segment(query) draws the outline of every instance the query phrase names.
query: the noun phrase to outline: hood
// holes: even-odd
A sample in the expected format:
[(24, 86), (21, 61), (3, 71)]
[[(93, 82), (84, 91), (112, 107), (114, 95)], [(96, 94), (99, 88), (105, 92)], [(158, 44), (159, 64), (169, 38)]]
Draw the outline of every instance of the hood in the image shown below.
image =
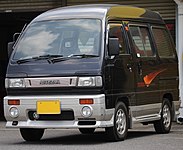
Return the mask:
[(102, 62), (99, 57), (95, 58), (88, 58), (74, 59), (70, 59), (64, 60), (54, 63), (50, 63), (46, 60), (42, 60), (32, 61), (20, 64), (18, 64), (15, 62), (10, 62), (7, 70), (7, 74), (6, 77), (10, 78), (14, 77), (47, 77), (70, 76), (74, 76), (97, 75), (101, 75), (101, 70)]

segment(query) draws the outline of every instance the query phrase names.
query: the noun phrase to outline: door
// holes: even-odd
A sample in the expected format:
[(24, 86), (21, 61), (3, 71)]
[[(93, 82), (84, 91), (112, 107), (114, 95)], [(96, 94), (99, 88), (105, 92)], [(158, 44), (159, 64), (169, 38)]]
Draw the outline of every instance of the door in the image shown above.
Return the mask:
[(161, 105), (159, 98), (159, 74), (163, 71), (159, 67), (158, 63), (152, 42), (150, 34), (148, 25), (142, 24), (144, 25), (132, 24), (129, 27), (130, 34), (130, 38), (132, 41), (132, 50), (135, 54), (134, 63), (136, 68), (135, 73), (135, 87), (136, 103), (136, 107), (134, 108), (135, 114), (136, 119), (147, 119), (147, 117), (156, 117), (159, 112)]
[(121, 22), (119, 21), (120, 22), (115, 22), (109, 23), (108, 28), (109, 32), (108, 33), (108, 37), (111, 38), (118, 38), (119, 42), (119, 49), (120, 47), (119, 55), (109, 57), (107, 60), (107, 65), (106, 65), (109, 71), (108, 75), (110, 76), (106, 82), (107, 83), (111, 83), (107, 85), (108, 89), (110, 87), (111, 88), (111, 92), (110, 93), (112, 96), (111, 106), (114, 107), (115, 105), (115, 100), (124, 97), (128, 97), (130, 100), (130, 105), (134, 105), (135, 104), (134, 97), (132, 96), (135, 88), (134, 87), (134, 80), (133, 61), (132, 56), (129, 51), (128, 43), (126, 39), (126, 35), (124, 33), (123, 27)]

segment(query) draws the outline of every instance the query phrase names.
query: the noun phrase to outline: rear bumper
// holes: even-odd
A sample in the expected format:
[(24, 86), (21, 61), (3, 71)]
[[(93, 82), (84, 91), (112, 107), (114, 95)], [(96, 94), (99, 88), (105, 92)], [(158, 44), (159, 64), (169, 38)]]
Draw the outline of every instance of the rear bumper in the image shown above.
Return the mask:
[[(6, 96), (4, 99), (4, 111), (5, 117), (7, 121), (6, 127), (19, 128), (100, 128), (113, 126), (114, 109), (105, 109), (105, 95), (103, 94), (100, 94), (96, 95), (73, 95), (67, 96), (63, 95), (57, 96)], [(74, 119), (70, 120), (48, 120), (44, 119), (44, 120), (36, 120), (31, 119), (29, 115), (28, 115), (30, 111), (37, 111), (37, 109), (36, 105), (38, 100), (45, 100), (43, 101), (52, 100), (59, 100), (61, 104), (61, 112), (65, 110), (69, 110), (73, 111)], [(83, 105), (79, 104), (79, 99), (88, 99), (86, 98), (91, 98), (94, 100), (94, 104), (89, 105), (92, 109), (92, 114), (91, 116), (87, 118), (83, 117), (82, 113), (81, 111), (84, 106), (89, 106), (87, 105)], [(18, 109), (19, 113), (18, 117), (14, 118), (11, 117), (9, 111), (11, 107), (15, 107)], [(15, 99), (19, 99), (20, 101), (20, 105), (8, 105), (8, 100), (12, 100)], [(61, 115), (62, 117), (62, 112)]]

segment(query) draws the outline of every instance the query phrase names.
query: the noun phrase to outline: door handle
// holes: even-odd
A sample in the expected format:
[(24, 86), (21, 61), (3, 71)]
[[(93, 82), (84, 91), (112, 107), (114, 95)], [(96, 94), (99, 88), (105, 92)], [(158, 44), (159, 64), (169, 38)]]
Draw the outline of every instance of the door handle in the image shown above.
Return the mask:
[(131, 64), (127, 64), (127, 68), (131, 73), (132, 71), (132, 65)]
[(141, 62), (138, 62), (137, 67), (138, 65), (137, 69), (138, 67), (138, 71), (139, 75), (142, 75), (142, 66)]

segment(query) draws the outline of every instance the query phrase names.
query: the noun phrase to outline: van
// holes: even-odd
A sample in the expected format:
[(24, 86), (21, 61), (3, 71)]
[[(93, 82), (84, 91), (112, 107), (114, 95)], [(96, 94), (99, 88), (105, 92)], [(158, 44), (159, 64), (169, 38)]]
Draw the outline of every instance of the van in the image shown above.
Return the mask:
[(124, 140), (127, 136), (128, 129), (133, 128), (135, 123), (140, 123), (144, 125), (153, 124), (157, 133), (169, 133), (171, 128), (172, 121), (176, 119), (180, 102), (178, 96), (178, 67), (176, 51), (169, 33), (164, 22), (159, 14), (142, 8), (110, 4), (104, 5), (85, 5), (65, 7), (51, 10), (44, 13), (35, 18), (25, 29), (20, 35), (17, 41), (9, 43), (9, 51), (12, 52), (7, 70), (5, 83), (7, 95), (4, 99), (4, 111), (7, 122), (5, 127), (14, 128), (19, 128), (23, 139), (27, 141), (36, 141), (41, 139), (45, 129), (66, 129), (77, 128), (82, 134), (93, 134), (96, 128), (104, 128), (107, 139), (114, 141)]

